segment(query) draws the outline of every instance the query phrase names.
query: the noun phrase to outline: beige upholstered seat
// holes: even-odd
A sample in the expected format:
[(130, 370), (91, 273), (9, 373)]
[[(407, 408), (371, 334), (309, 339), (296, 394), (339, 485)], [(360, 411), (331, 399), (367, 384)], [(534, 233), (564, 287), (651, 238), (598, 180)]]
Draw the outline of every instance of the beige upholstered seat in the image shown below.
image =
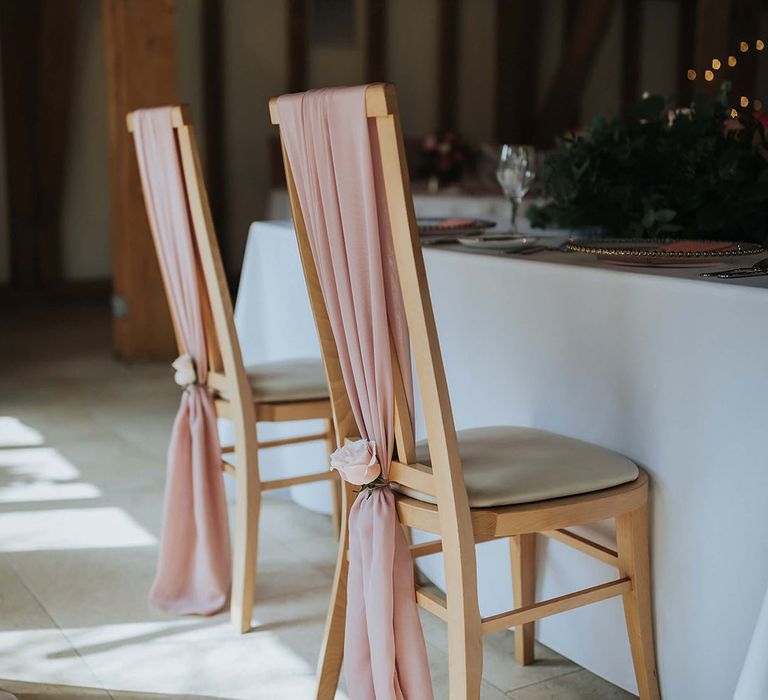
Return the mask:
[(324, 370), (321, 359), (304, 358), (263, 363), (249, 366), (246, 370), (255, 401), (261, 403), (303, 401), (327, 399), (329, 394)]
[[(497, 426), (464, 430), (457, 433), (459, 450), (470, 507), (489, 507), (518, 504), (574, 495), (605, 489), (635, 480), (639, 473), (637, 466), (627, 458), (617, 453), (590, 443), (533, 428)], [(431, 466), (426, 440), (416, 445), (417, 462)], [(399, 485), (400, 492), (422, 501), (436, 503), (433, 497)]]

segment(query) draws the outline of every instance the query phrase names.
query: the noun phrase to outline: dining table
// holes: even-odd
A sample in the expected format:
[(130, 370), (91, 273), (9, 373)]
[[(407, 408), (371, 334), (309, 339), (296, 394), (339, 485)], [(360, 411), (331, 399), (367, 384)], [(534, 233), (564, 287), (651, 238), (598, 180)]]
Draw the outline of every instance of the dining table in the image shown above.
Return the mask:
[[(424, 246), (424, 259), (457, 430), (492, 424), (530, 426), (593, 442), (626, 455), (649, 472), (651, 483), (651, 551), (656, 647), (662, 695), (668, 700), (725, 700), (739, 688), (738, 700), (768, 699), (768, 607), (760, 614), (768, 585), (768, 469), (766, 443), (768, 406), (768, 276), (726, 280), (699, 277), (699, 272), (734, 267), (733, 261), (712, 263), (708, 268), (616, 265), (592, 255), (564, 252), (555, 238), (547, 249), (529, 255), (471, 249), (458, 243)], [(250, 226), (235, 309), (235, 319), (245, 363), (321, 356), (291, 221), (257, 221)], [(637, 693), (620, 597), (538, 621), (535, 635), (540, 642), (622, 688)], [(537, 538), (537, 599), (557, 596), (615, 578), (612, 568), (556, 541)], [(508, 543), (498, 540), (477, 545), (480, 608), (484, 617), (513, 608)], [(304, 444), (278, 451), (265, 451), (260, 459), (263, 479), (298, 474), (327, 459), (323, 445)], [(306, 507), (327, 512), (330, 505), (326, 484), (291, 488), (291, 498)], [(445, 582), (440, 553), (418, 560), (422, 572), (440, 588)], [(609, 547), (616, 546), (612, 521), (576, 530)], [(290, 436), (291, 425), (259, 425), (265, 439)], [(416, 411), (417, 438), (425, 438), (424, 418)], [(431, 537), (417, 531), (416, 542)]]

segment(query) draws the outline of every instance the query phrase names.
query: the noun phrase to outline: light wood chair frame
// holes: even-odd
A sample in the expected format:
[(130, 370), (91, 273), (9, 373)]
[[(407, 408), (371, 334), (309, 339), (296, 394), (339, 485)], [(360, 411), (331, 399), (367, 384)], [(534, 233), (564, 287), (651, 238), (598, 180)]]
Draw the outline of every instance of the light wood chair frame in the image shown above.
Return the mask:
[[(412, 423), (397, 360), (394, 355), (396, 404), (395, 412), (396, 450), (389, 480), (437, 498), (437, 506), (398, 494), (396, 500), (401, 525), (439, 535), (439, 539), (410, 546), (413, 559), (443, 551), (447, 597), (436, 596), (430, 589), (416, 586), (418, 604), (448, 623), (450, 700), (479, 699), (482, 676), (482, 636), (515, 626), (515, 656), (522, 665), (534, 661), (534, 622), (541, 618), (616, 596), (622, 595), (635, 672), (642, 700), (659, 699), (654, 650), (648, 550), (648, 477), (644, 471), (631, 483), (587, 494), (519, 505), (489, 508), (470, 508), (464, 483), (456, 433), (415, 218), (394, 85), (376, 84), (366, 87), (366, 116), (375, 119), (396, 259), (425, 418), (432, 468), (416, 462)], [(329, 381), (338, 443), (358, 437), (340, 369), (338, 355), (323, 298), (293, 175), (283, 147), (286, 176), (300, 253)], [(535, 533), (551, 537), (618, 569), (616, 580), (546, 601), (535, 602)], [(345, 617), (348, 534), (345, 520), (355, 495), (346, 483), (343, 489), (344, 522), (331, 601), (318, 671), (317, 698), (324, 700), (334, 697), (342, 662)], [(509, 538), (516, 609), (486, 618), (480, 616), (477, 591), (475, 544), (498, 538)], [(571, 527), (612, 518), (617, 519), (617, 552), (566, 530)], [(272, 124), (280, 124), (276, 98), (269, 100)]]
[[(212, 392), (217, 415), (233, 422), (235, 438), (233, 446), (222, 446), (222, 470), (232, 475), (236, 484), (235, 501), (235, 530), (233, 534), (233, 567), (230, 611), (232, 622), (241, 633), (250, 631), (255, 593), (259, 519), (262, 492), (326, 480), (331, 482), (333, 530), (339, 533), (341, 521), (341, 488), (337, 473), (328, 466), (322, 471), (281, 479), (261, 480), (257, 453), (262, 450), (315, 441), (325, 441), (328, 456), (336, 447), (330, 399), (277, 402), (263, 402), (254, 397), (245, 368), (234, 322), (233, 309), (216, 236), (204, 181), (197, 143), (188, 105), (172, 107), (172, 122), (181, 165), (190, 221), (193, 232), (208, 359), (208, 386)], [(258, 422), (288, 422), (321, 418), (324, 422), (324, 430), (318, 433), (274, 440), (259, 440), (257, 430)], [(180, 354), (187, 352), (182, 343), (175, 310), (169, 291), (169, 283), (163, 271), (163, 280)], [(133, 131), (133, 112), (126, 117), (129, 131)]]

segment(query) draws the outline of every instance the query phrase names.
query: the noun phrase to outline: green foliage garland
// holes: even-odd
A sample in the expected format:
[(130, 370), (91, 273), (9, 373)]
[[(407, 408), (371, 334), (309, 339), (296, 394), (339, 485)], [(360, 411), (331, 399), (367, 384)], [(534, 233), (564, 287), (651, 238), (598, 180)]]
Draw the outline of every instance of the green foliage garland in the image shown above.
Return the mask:
[(727, 85), (716, 100), (698, 97), (689, 110), (668, 111), (664, 98), (648, 95), (636, 106), (631, 120), (598, 118), (583, 134), (561, 138), (543, 166), (543, 178), (551, 202), (528, 210), (531, 221), (535, 227), (596, 228), (609, 237), (646, 237), (719, 239), (764, 242), (768, 239), (768, 167), (765, 116), (757, 113), (729, 119), (724, 97)]

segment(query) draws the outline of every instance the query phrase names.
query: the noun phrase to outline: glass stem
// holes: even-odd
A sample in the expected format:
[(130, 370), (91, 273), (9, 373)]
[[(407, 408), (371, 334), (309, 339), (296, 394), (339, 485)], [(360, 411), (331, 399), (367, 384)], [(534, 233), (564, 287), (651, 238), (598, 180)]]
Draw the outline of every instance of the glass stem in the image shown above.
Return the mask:
[(516, 222), (519, 205), (519, 201), (515, 198), (511, 198), (511, 225), (512, 233), (517, 233), (517, 226)]

